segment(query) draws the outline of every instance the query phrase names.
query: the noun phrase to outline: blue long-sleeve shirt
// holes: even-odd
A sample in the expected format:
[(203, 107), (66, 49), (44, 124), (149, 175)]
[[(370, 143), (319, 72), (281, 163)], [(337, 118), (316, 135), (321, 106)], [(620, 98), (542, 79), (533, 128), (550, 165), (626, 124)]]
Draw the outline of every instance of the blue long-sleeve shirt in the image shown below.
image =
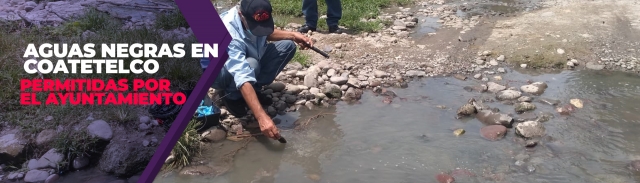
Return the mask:
[[(253, 70), (245, 59), (249, 57), (259, 60), (265, 52), (267, 41), (267, 37), (265, 36), (257, 37), (250, 34), (244, 30), (242, 21), (240, 16), (239, 16), (237, 7), (234, 7), (220, 15), (221, 19), (232, 38), (227, 50), (229, 57), (223, 67), (230, 72), (234, 79), (236, 88), (239, 89), (244, 83), (248, 82), (252, 84), (256, 83), (256, 77)], [(200, 62), (202, 68), (207, 68), (210, 61), (208, 57), (206, 58), (202, 58)]]

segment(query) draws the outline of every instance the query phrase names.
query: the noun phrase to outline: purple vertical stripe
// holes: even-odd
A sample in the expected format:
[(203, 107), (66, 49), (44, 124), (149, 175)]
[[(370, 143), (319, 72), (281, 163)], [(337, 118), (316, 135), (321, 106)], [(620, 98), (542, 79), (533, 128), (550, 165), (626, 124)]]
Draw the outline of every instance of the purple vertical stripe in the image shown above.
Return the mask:
[[(210, 57), (211, 61), (204, 73), (197, 83), (196, 86), (184, 105), (170, 128), (138, 181), (138, 183), (152, 183), (157, 176), (165, 161), (193, 116), (199, 104), (216, 78), (228, 56), (226, 50), (231, 40), (231, 38), (220, 18), (218, 13), (210, 0), (175, 0), (175, 1), (191, 28), (199, 43), (212, 44), (218, 43), (219, 54), (219, 58)], [(191, 63), (184, 64), (199, 64), (198, 60)]]

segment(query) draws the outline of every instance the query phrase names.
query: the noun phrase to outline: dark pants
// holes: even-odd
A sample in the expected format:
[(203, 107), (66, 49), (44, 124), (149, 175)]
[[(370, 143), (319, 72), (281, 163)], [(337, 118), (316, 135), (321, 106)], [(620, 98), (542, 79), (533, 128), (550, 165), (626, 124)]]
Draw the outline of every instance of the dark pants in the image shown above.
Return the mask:
[[(325, 0), (327, 7), (327, 18), (326, 22), (329, 27), (338, 26), (339, 21), (342, 16), (342, 11), (341, 0)], [(317, 0), (303, 0), (303, 6), (302, 4), (303, 13), (305, 16), (306, 25), (313, 28), (317, 27), (318, 15), (318, 9)]]
[[(265, 52), (260, 61), (250, 57), (245, 59), (254, 70), (257, 82), (253, 85), (254, 89), (259, 90), (264, 86), (272, 83), (276, 77), (292, 59), (296, 51), (296, 45), (293, 41), (287, 40), (283, 40), (268, 44)], [(223, 67), (212, 87), (215, 89), (220, 89), (225, 91), (226, 98), (234, 100), (242, 98), (242, 94), (235, 84), (233, 75), (225, 68)]]

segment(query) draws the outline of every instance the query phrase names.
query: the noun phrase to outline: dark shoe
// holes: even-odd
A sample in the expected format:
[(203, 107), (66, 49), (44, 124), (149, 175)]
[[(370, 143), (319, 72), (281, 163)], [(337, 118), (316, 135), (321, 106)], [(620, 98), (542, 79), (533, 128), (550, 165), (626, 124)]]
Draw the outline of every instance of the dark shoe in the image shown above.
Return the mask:
[(226, 105), (227, 110), (234, 116), (239, 118), (242, 117), (246, 116), (248, 111), (247, 109), (247, 105), (244, 99), (240, 99), (234, 100), (227, 98), (229, 97), (224, 97), (223, 98), (225, 92), (220, 92), (220, 97), (223, 97), (222, 100), (225, 107)]
[(304, 25), (298, 29), (298, 32), (305, 34), (309, 32), (307, 31), (310, 31), (315, 32), (316, 30), (317, 29), (313, 27), (309, 27), (308, 25)]
[(342, 30), (337, 26), (333, 26), (329, 27), (329, 32), (332, 33), (341, 34), (342, 32)]

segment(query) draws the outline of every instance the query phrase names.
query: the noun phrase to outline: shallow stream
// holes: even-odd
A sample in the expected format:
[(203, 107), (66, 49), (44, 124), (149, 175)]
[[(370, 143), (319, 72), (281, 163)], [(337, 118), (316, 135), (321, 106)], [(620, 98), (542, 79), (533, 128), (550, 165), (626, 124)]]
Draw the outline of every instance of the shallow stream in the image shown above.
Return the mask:
[[(465, 91), (463, 87), (482, 83), (472, 78), (462, 81), (452, 77), (430, 78), (412, 82), (408, 89), (394, 89), (398, 96), (391, 104), (383, 104), (382, 99), (367, 91), (359, 104), (351, 105), (341, 102), (335, 107), (326, 109), (304, 110), (282, 116), (283, 122), (279, 125), (288, 141), (285, 146), (273, 140), (266, 143), (254, 141), (236, 155), (232, 170), (220, 176), (189, 176), (172, 174), (156, 179), (158, 183), (180, 182), (191, 183), (209, 182), (222, 183), (294, 182), (298, 183), (313, 182), (329, 183), (334, 182), (437, 182), (436, 175), (442, 172), (453, 172), (457, 183), (502, 182), (543, 182), (556, 183), (585, 182), (631, 183), (640, 182), (640, 175), (628, 171), (627, 166), (632, 159), (640, 159), (640, 112), (640, 100), (637, 96), (640, 91), (640, 80), (637, 75), (610, 72), (578, 71), (565, 71), (554, 74), (521, 73), (509, 70), (498, 83), (519, 88), (528, 80), (546, 82), (549, 87), (542, 96), (531, 96), (535, 99), (556, 99), (567, 105), (570, 99), (577, 98), (584, 102), (584, 107), (569, 115), (559, 115), (553, 106), (533, 101), (537, 108), (533, 113), (550, 112), (556, 117), (544, 123), (547, 135), (532, 149), (525, 148), (520, 137), (516, 136), (511, 128), (505, 138), (497, 141), (489, 141), (482, 138), (478, 132), (484, 125), (473, 117), (460, 119), (455, 119), (456, 109), (472, 97), (478, 99), (495, 98), (494, 94)], [(332, 113), (312, 121), (310, 126), (301, 131), (289, 130), (296, 119), (304, 120), (321, 113)], [(513, 107), (499, 102), (486, 103), (500, 109), (501, 113), (515, 113)], [(213, 150), (202, 153), (204, 159), (216, 157)], [(460, 136), (454, 136), (453, 129), (462, 128), (467, 132)]]

